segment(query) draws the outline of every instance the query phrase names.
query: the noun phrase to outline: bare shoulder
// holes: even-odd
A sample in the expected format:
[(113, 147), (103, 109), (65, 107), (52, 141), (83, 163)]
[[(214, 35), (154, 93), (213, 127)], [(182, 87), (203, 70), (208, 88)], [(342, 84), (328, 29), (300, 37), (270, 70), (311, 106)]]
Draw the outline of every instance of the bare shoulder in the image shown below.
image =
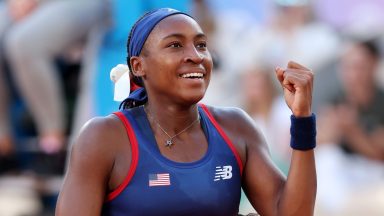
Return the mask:
[[(105, 161), (103, 162), (113, 163), (114, 158), (118, 152), (119, 140), (124, 140), (125, 131), (124, 126), (120, 120), (114, 115), (110, 115), (105, 117), (96, 117), (88, 121), (83, 127), (79, 135), (73, 144), (71, 152), (71, 160), (86, 160), (90, 161), (97, 160), (100, 162)], [(76, 156), (81, 155), (81, 158)]]
[(115, 166), (116, 158), (120, 155), (122, 143), (127, 141), (123, 123), (114, 115), (109, 116), (93, 118), (85, 124), (72, 146), (69, 164), (59, 197), (56, 212), (57, 215), (101, 215), (101, 207), (106, 197), (106, 193), (110, 188), (109, 183)]
[(124, 130), (124, 126), (117, 116), (113, 115), (110, 115), (105, 117), (97, 117), (93, 118), (86, 123), (81, 130), (76, 143), (75, 141), (75, 146), (83, 145), (86, 147), (96, 147), (93, 145), (101, 145), (97, 147), (109, 146), (108, 143), (116, 138), (116, 136), (123, 134)]
[(258, 130), (253, 120), (245, 111), (240, 108), (234, 107), (222, 107), (206, 106), (211, 113), (214, 118), (230, 139), (235, 146), (243, 162), (247, 161), (246, 160), (247, 150), (250, 146), (264, 148), (267, 147), (261, 134)]
[(246, 123), (247, 124), (252, 124), (252, 120), (246, 112), (240, 108), (236, 107), (223, 107), (207, 106), (207, 107), (212, 114), (215, 119), (221, 124), (226, 124), (227, 122), (231, 122), (232, 124), (237, 123), (242, 124)]
[(234, 133), (236, 135), (245, 135), (245, 133), (252, 133), (257, 132), (257, 130), (253, 120), (245, 111), (240, 108), (236, 107), (221, 107), (207, 106), (207, 107), (212, 114), (212, 115), (219, 124), (224, 129), (230, 133)]

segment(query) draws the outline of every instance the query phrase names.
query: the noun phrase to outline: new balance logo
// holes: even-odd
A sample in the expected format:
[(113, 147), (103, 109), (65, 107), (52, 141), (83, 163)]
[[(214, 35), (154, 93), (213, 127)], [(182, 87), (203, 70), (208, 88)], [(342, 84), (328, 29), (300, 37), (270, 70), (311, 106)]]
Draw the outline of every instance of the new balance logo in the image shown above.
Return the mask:
[(228, 165), (229, 166), (217, 166), (216, 168), (214, 181), (216, 181), (230, 179), (232, 178), (232, 166)]

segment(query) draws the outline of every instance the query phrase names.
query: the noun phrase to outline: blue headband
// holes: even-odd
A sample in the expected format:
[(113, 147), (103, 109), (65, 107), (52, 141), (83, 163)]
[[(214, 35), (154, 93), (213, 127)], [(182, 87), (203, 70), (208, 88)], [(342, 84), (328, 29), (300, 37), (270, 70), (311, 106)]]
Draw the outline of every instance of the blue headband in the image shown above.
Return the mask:
[(189, 16), (191, 16), (187, 14), (174, 9), (168, 8), (161, 8), (150, 12), (137, 22), (133, 28), (131, 35), (130, 41), (128, 45), (128, 62), (132, 56), (139, 56), (146, 40), (153, 29), (160, 21), (169, 16), (179, 14), (183, 14)]

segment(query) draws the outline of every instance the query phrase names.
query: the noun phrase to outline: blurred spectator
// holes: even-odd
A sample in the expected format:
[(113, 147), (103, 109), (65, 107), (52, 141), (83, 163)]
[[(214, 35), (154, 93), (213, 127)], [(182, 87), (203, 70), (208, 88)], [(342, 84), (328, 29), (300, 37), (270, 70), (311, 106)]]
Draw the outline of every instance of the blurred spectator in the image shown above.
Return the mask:
[[(72, 45), (85, 37), (92, 27), (102, 19), (105, 15), (107, 0), (85, 0), (81, 1), (71, 0), (8, 0), (0, 3), (0, 21), (1, 57), (8, 61), (11, 71), (11, 77), (32, 115), (36, 124), (38, 132), (38, 142), (42, 151), (46, 153), (54, 153), (60, 151), (65, 143), (65, 128), (66, 124), (65, 115), (65, 108), (62, 84), (54, 62), (55, 58), (67, 50)], [(3, 65), (0, 65), (1, 86), (0, 95), (0, 155), (9, 154), (12, 150), (11, 123), (9, 119), (9, 109), (8, 86), (4, 78)]]
[(290, 60), (294, 60), (309, 66), (315, 72), (337, 56), (339, 45), (339, 38), (329, 27), (319, 22), (313, 17), (311, 5), (309, 0), (274, 0), (275, 4), (275, 9), (267, 24), (261, 27), (251, 28), (247, 33), (247, 38), (239, 42), (247, 43), (242, 47), (247, 47), (246, 52), (235, 60), (242, 61), (247, 60), (253, 62), (262, 62), (271, 65), (285, 65)]
[[(374, 77), (378, 70), (378, 65), (380, 58), (379, 50), (373, 41), (356, 41), (348, 44), (341, 59), (339, 74), (342, 90), (334, 95), (333, 104), (322, 108), (318, 120), (318, 140), (319, 146), (316, 152), (319, 184), (318, 189), (318, 208), (325, 210), (324, 215), (350, 215), (351, 209), (357, 209), (350, 203), (360, 203), (359, 209), (364, 209), (366, 215), (382, 215), (382, 205), (369, 209), (366, 204), (378, 202), (384, 195), (378, 196), (371, 196), (361, 191), (375, 189), (382, 194), (384, 185), (384, 91), (378, 87)], [(356, 211), (354, 215), (361, 215), (361, 211)], [(371, 202), (362, 202), (369, 199)], [(367, 195), (362, 198), (362, 194)]]
[(340, 73), (342, 91), (333, 98), (334, 106), (327, 112), (335, 112), (338, 117), (334, 119), (339, 131), (338, 139), (335, 141), (340, 144), (349, 152), (356, 153), (371, 159), (384, 161), (384, 91), (378, 87), (375, 79), (375, 75), (378, 70), (378, 66), (380, 59), (380, 54), (376, 45), (371, 41), (365, 42), (357, 42), (348, 46), (341, 60)]
[(287, 174), (290, 157), (291, 148), (289, 147), (290, 135), (290, 123), (289, 119), (291, 112), (287, 106), (285, 101), (281, 94), (278, 92), (275, 74), (273, 69), (269, 67), (258, 66), (254, 66), (246, 69), (242, 76), (242, 85), (243, 107), (248, 114), (252, 117), (264, 136), (269, 146), (272, 158), (279, 168)]

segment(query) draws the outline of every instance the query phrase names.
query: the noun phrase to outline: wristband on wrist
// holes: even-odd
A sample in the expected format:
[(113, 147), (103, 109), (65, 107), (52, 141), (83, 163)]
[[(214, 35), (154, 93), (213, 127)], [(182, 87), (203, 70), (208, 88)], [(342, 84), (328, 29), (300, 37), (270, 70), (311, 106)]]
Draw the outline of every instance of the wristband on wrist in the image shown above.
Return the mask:
[(312, 116), (306, 117), (298, 117), (298, 118), (293, 115), (291, 115), (291, 129), (290, 127), (291, 139), (290, 144), (291, 148), (295, 149), (296, 150), (302, 150), (300, 151), (310, 150), (316, 147), (316, 118), (315, 114), (310, 115)]

